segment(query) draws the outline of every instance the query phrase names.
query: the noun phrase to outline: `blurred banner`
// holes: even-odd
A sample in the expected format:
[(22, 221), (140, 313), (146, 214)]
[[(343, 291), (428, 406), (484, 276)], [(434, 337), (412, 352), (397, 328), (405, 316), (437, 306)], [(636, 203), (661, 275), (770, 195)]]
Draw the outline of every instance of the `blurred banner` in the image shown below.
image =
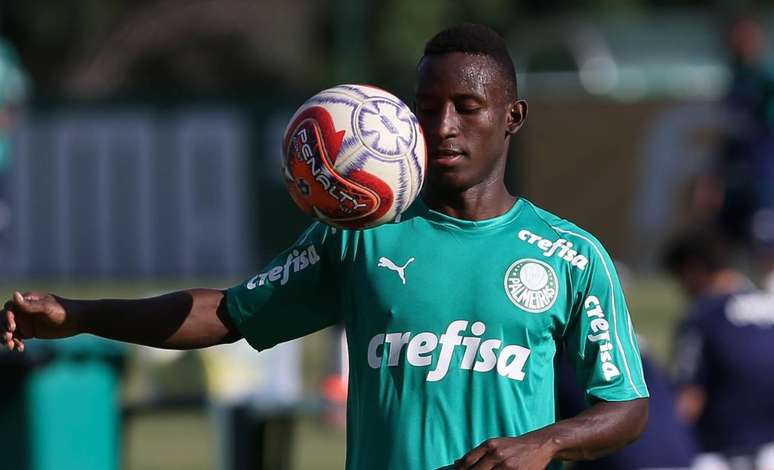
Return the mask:
[(628, 103), (593, 98), (557, 100), (530, 99), (530, 120), (518, 142), (520, 168), (524, 175), (523, 194), (537, 203), (588, 229), (601, 239), (615, 257), (637, 268), (651, 268), (664, 241), (685, 214), (688, 196), (685, 187), (709, 164), (724, 126), (719, 108), (713, 102), (656, 100)]
[[(224, 278), (248, 274), (273, 253), (290, 243), (308, 222), (288, 198), (279, 171), (280, 137), (295, 103), (290, 101), (264, 114), (224, 103), (161, 108), (155, 104), (92, 106), (66, 106), (32, 111), (13, 139), (13, 157), (8, 178), (13, 222), (3, 248), (6, 269), (1, 275), (12, 278), (136, 279), (141, 278)], [(559, 100), (531, 99), (530, 121), (517, 141), (513, 184), (522, 195), (597, 233), (616, 256), (636, 267), (645, 267), (679, 216), (686, 185), (708, 163), (723, 125), (712, 102), (657, 100), (626, 103), (591, 97)]]
[[(279, 106), (262, 115), (263, 105), (251, 110), (222, 103), (164, 107), (150, 102), (137, 105), (66, 105), (33, 110), (14, 135), (9, 177), (12, 224), (2, 247), (5, 277), (80, 279), (229, 278), (249, 274), (260, 263), (261, 232), (265, 232), (269, 249), (279, 249), (272, 240), (280, 236), (289, 244), (301, 216), (286, 196), (279, 170), (279, 140), (290, 111)], [(278, 207), (287, 210), (277, 218)]]

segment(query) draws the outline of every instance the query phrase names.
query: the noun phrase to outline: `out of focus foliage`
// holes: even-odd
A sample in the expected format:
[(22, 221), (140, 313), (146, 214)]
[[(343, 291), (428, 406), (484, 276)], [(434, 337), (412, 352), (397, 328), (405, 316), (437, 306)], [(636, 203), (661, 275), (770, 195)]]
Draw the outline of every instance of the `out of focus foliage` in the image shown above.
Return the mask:
[(247, 89), (309, 91), (341, 81), (371, 81), (405, 93), (412, 86), (410, 73), (428, 37), (443, 27), (465, 21), (484, 22), (508, 36), (540, 19), (577, 15), (617, 13), (628, 15), (646, 14), (658, 10), (679, 8), (699, 11), (716, 10), (719, 21), (730, 11), (765, 7), (772, 2), (717, 0), (710, 2), (695, 0), (668, 1), (658, 0), (463, 0), (452, 2), (441, 0), (321, 0), (137, 0), (130, 2), (118, 0), (39, 0), (32, 2), (10, 1), (0, 3), (0, 34), (15, 45), (35, 85), (37, 93), (84, 98), (97, 98), (130, 93), (182, 91), (207, 95), (237, 94)]

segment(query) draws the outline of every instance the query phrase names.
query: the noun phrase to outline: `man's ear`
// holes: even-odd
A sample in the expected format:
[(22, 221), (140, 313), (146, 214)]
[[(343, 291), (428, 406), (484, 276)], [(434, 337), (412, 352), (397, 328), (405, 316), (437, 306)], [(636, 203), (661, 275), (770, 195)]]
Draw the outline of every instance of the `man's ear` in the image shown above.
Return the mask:
[(527, 100), (517, 100), (512, 102), (509, 106), (507, 118), (507, 128), (506, 130), (509, 135), (513, 135), (522, 127), (526, 120), (528, 111)]

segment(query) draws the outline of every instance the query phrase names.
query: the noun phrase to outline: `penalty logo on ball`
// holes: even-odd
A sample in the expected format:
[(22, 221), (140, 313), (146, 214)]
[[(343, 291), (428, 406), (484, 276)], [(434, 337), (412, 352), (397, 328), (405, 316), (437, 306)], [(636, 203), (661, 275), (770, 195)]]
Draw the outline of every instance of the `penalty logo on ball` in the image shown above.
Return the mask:
[(286, 186), (293, 200), (305, 213), (326, 224), (345, 229), (365, 229), (393, 221), (412, 204), (421, 190), (426, 164), (426, 144), (418, 122), (408, 106), (389, 92), (371, 86), (344, 84), (321, 91), (306, 101), (291, 118), (283, 136), (283, 169)]
[(504, 282), (506, 294), (513, 304), (530, 313), (541, 313), (552, 307), (558, 296), (558, 278), (553, 268), (543, 261), (532, 259), (522, 259), (512, 263), (506, 271)]

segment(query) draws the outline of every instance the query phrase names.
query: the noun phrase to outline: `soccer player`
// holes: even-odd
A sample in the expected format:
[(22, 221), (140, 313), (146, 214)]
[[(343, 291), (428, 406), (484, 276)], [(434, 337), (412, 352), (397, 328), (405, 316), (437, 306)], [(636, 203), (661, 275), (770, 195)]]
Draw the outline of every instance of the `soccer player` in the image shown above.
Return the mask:
[(758, 452), (768, 444), (774, 444), (774, 373), (774, 297), (774, 293), (756, 290), (747, 279), (729, 265), (722, 240), (708, 231), (683, 234), (670, 242), (665, 254), (665, 266), (673, 273), (693, 302), (678, 330), (676, 345), (676, 369), (679, 388), (678, 411), (689, 422), (693, 423), (703, 452), (718, 453), (730, 458), (747, 458), (752, 461)]
[[(4, 342), (10, 349), (22, 349), (25, 337), (53, 338), (85, 333), (159, 347), (197, 348), (244, 338), (258, 351), (343, 321), (347, 330), (350, 364), (347, 437), (347, 469), (541, 469), (560, 459), (591, 459), (631, 442), (643, 431), (647, 418), (647, 396), (636, 339), (613, 264), (597, 239), (575, 225), (508, 193), (503, 179), (510, 139), (526, 121), (527, 103), (517, 98), (515, 71), (503, 40), (490, 29), (477, 25), (465, 25), (442, 31), (429, 41), (417, 67), (416, 113), (428, 141), (428, 176), (422, 197), (396, 221), (370, 230), (340, 230), (316, 222), (260, 273), (228, 291), (197, 289), (141, 300), (70, 300), (51, 295), (15, 293), (4, 311)], [(570, 420), (554, 422), (554, 357), (560, 343), (566, 343), (593, 407)]]

